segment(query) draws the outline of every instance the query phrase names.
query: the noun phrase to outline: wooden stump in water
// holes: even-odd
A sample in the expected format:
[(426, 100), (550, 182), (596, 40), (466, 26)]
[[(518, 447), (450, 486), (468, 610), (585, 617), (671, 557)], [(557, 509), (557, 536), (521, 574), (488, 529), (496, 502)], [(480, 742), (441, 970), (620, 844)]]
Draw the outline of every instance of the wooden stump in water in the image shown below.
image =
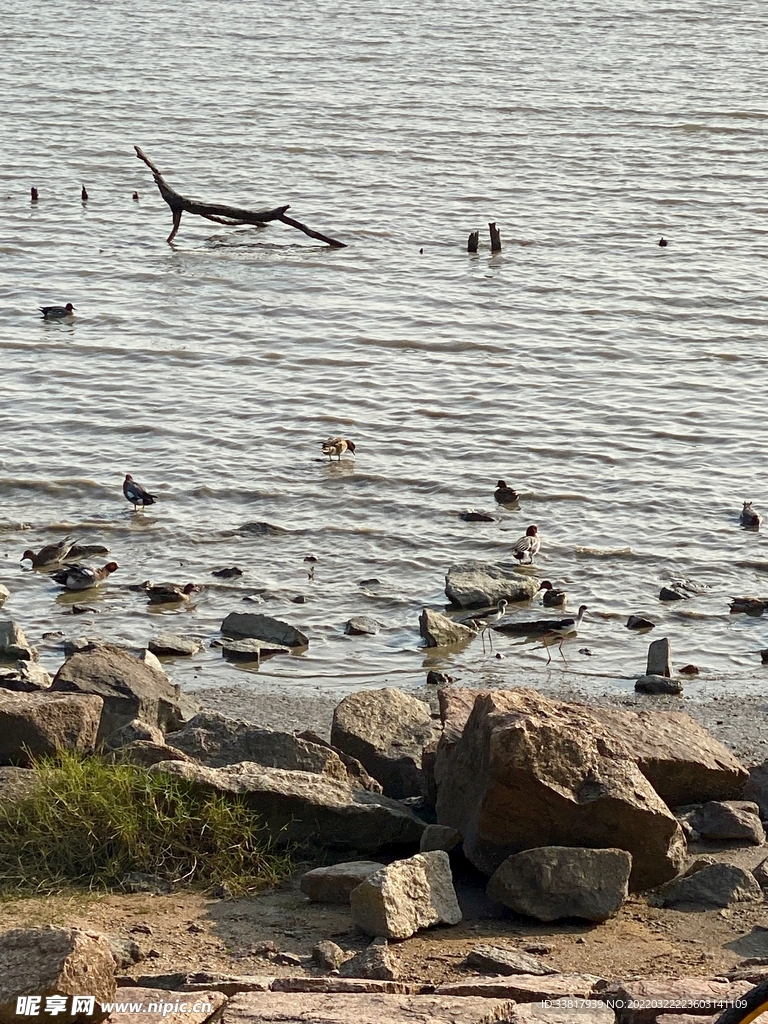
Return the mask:
[(499, 229), (497, 227), (495, 222), (489, 222), (489, 227), (491, 242), (491, 249), (492, 253), (501, 252), (502, 248)]
[(479, 239), (479, 231), (472, 231), (469, 236), (467, 246), (467, 251), (470, 253), (475, 253), (478, 251)]

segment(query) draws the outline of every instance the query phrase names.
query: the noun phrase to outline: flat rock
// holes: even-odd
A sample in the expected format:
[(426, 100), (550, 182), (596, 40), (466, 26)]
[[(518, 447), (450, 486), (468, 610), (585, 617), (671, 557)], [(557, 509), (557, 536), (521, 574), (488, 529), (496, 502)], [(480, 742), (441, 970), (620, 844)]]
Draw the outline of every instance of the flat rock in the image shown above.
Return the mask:
[(103, 700), (95, 695), (53, 693), (49, 691), (22, 693), (0, 689), (0, 764), (28, 767), (34, 758), (54, 755), (57, 750), (64, 749), (80, 754), (90, 754), (94, 752), (103, 709)]
[(690, 824), (704, 839), (717, 840), (743, 840), (756, 845), (762, 845), (765, 841), (765, 832), (757, 813), (758, 809), (757, 805), (745, 806), (739, 801), (710, 801), (697, 809), (690, 818)]
[(545, 921), (575, 917), (597, 922), (604, 921), (617, 912), (627, 897), (632, 858), (624, 849), (592, 849), (558, 846), (550, 846), (525, 851), (511, 856), (501, 864), (489, 881), (487, 889), (490, 896), (519, 913)]
[(539, 976), (558, 974), (559, 971), (535, 957), (520, 951), (492, 945), (481, 944), (474, 947), (468, 954), (466, 960), (467, 967), (487, 973), (502, 975), (517, 975), (521, 974)]
[(422, 929), (438, 924), (457, 924), (462, 918), (452, 880), (449, 858), (445, 851), (432, 851), (386, 865), (350, 893), (350, 906), (354, 923), (369, 934), (394, 939), (405, 939)]
[(221, 633), (226, 638), (235, 639), (256, 639), (290, 648), (307, 647), (309, 643), (307, 636), (296, 628), (285, 622), (263, 614), (231, 612), (222, 622)]
[(154, 765), (148, 770), (186, 779), (202, 790), (239, 796), (260, 815), (274, 840), (281, 845), (296, 843), (306, 847), (374, 852), (390, 844), (418, 844), (425, 824), (401, 804), (382, 795), (352, 788), (349, 784), (323, 774), (277, 769), (250, 762), (214, 768), (173, 761)]
[(173, 633), (163, 632), (150, 639), (147, 646), (150, 651), (157, 656), (179, 657), (195, 655), (201, 646), (199, 642), (181, 637)]
[(495, 1021), (504, 1021), (512, 1007), (507, 999), (463, 998), (447, 995), (399, 995), (377, 992), (351, 994), (314, 992), (273, 992), (240, 994), (231, 999), (224, 1012), (223, 1024), (350, 1024), (446, 1024), (491, 1024)]
[[(115, 966), (107, 936), (95, 932), (74, 928), (34, 928), (17, 928), (0, 934), (0, 1022), (18, 1024), (16, 999), (21, 996), (37, 996), (41, 999), (39, 1016), (43, 1016), (47, 996), (58, 995), (68, 997), (66, 1010), (54, 1018), (59, 1021), (72, 1021), (78, 1019), (101, 1020), (106, 1016), (99, 1003), (113, 1000), (116, 991)], [(90, 1015), (72, 1014), (72, 996), (95, 996), (95, 1009)]]
[(99, 742), (137, 717), (166, 731), (180, 728), (186, 717), (180, 702), (180, 693), (160, 667), (154, 655), (142, 660), (113, 645), (105, 645), (72, 655), (61, 666), (54, 679), (51, 690), (66, 693), (93, 694), (101, 697), (104, 703), (98, 737)]
[(303, 874), (300, 883), (300, 889), (313, 902), (348, 905), (351, 892), (364, 881), (383, 867), (383, 863), (372, 861), (353, 861), (315, 868)]
[(745, 869), (729, 863), (716, 863), (702, 868), (691, 875), (678, 878), (666, 885), (662, 891), (663, 905), (667, 907), (691, 906), (700, 907), (727, 907), (734, 903), (762, 903), (764, 899), (762, 890), (754, 875)]
[(288, 533), (286, 529), (277, 525), (264, 521), (254, 521), (243, 524), (239, 527), (237, 532), (250, 535), (259, 536), (282, 536)]
[(222, 1009), (228, 1001), (226, 996), (220, 991), (213, 990), (203, 991), (198, 990), (190, 994), (175, 990), (151, 989), (132, 987), (122, 987), (118, 990), (116, 1002), (123, 1005), (132, 1003), (144, 1006), (146, 1012), (139, 1012), (118, 1008), (113, 1009), (107, 1019), (110, 1024), (190, 1024), (201, 1024), (212, 1019), (218, 1020)]
[(604, 984), (597, 989), (594, 996), (616, 1011), (617, 1024), (652, 1024), (661, 1015), (664, 1008), (676, 1007), (685, 1008), (687, 1015), (696, 1015), (700, 1018), (724, 1011), (730, 1002), (741, 997), (751, 987), (745, 982), (721, 982), (699, 977), (684, 977), (672, 979), (645, 979), (618, 981)]
[[(565, 999), (566, 1006), (542, 1005), (538, 1003), (527, 1003), (514, 1006), (507, 1017), (508, 1024), (615, 1024), (615, 1016), (612, 1010), (599, 1004), (578, 1005), (569, 1008)], [(700, 1017), (697, 1024), (701, 1024)]]
[(425, 641), (427, 647), (440, 647), (465, 642), (474, 639), (477, 635), (476, 631), (451, 619), (446, 615), (424, 607), (419, 619), (420, 635)]
[(429, 705), (395, 688), (359, 691), (348, 696), (334, 710), (331, 739), (333, 745), (361, 762), (370, 775), (379, 781), (386, 795), (399, 799), (424, 795), (426, 786), (422, 765), (422, 750), (437, 739), (439, 727), (432, 719)]
[(347, 635), (373, 635), (378, 634), (381, 628), (380, 624), (370, 616), (355, 616), (346, 621), (343, 632)]
[(590, 712), (608, 727), (613, 743), (635, 760), (640, 770), (668, 806), (675, 807), (707, 801), (737, 798), (742, 792), (747, 776), (747, 770), (731, 751), (686, 713), (675, 711), (631, 711), (591, 706)]
[(682, 681), (662, 675), (650, 675), (646, 674), (637, 679), (635, 685), (635, 691), (650, 694), (668, 694), (677, 695), (683, 693), (683, 685)]
[(257, 639), (250, 638), (239, 640), (222, 640), (221, 647), (223, 656), (229, 661), (260, 661), (261, 657), (271, 656), (279, 654), (287, 654), (291, 653), (291, 648), (284, 645)]
[[(685, 839), (677, 821), (625, 750), (615, 741), (610, 730), (584, 707), (553, 701), (532, 690), (518, 689), (463, 696), (465, 705), (473, 700), (471, 712), (457, 741), (454, 731), (463, 714), (458, 709), (451, 727), (447, 725), (438, 746), (435, 765), (437, 822), (458, 829), (464, 837), (464, 853), (474, 865), (490, 876), (509, 855), (540, 846), (574, 846), (615, 848), (632, 853), (632, 871), (629, 884), (632, 891), (650, 888), (677, 876), (685, 860)], [(455, 704), (461, 704), (454, 690), (449, 691)]]
[(491, 563), (473, 560), (464, 562), (451, 567), (446, 577), (445, 593), (450, 603), (461, 608), (483, 608), (497, 605), (499, 600), (505, 600), (510, 603), (530, 600), (540, 589), (540, 579), (519, 571), (519, 567), (511, 564)]
[(435, 989), (436, 994), (456, 995), (465, 997), (480, 996), (486, 998), (508, 998), (520, 1003), (539, 1003), (546, 1000), (571, 999), (585, 1000), (589, 998), (594, 988), (601, 981), (599, 977), (588, 974), (560, 974), (548, 976), (528, 975), (509, 976), (498, 978), (468, 978), (461, 981), (442, 984)]

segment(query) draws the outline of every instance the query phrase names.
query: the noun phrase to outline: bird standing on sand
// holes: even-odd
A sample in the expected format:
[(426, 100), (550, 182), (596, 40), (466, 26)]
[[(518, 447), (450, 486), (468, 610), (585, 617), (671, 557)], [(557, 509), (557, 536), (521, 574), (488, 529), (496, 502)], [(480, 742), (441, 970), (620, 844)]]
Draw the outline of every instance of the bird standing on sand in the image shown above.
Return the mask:
[(567, 595), (565, 591), (554, 587), (550, 580), (544, 580), (539, 588), (543, 593), (542, 602), (545, 607), (565, 607), (567, 600)]
[(36, 553), (29, 549), (26, 550), (19, 561), (30, 560), (33, 568), (38, 568), (62, 562), (77, 542), (68, 536), (57, 544), (50, 544), (43, 547)]
[(565, 639), (575, 636), (587, 610), (587, 605), (581, 605), (578, 611), (576, 618), (568, 618), (560, 620), (556, 625), (547, 630), (542, 636), (542, 642), (544, 647), (546, 647), (548, 656), (547, 665), (551, 662), (550, 642), (558, 641), (558, 646), (564, 662), (567, 665), (562, 646)]
[(119, 569), (118, 562), (111, 561), (101, 568), (97, 569), (84, 564), (74, 564), (51, 574), (51, 578), (61, 586), (68, 590), (79, 591), (95, 587), (108, 578), (110, 574)]
[(541, 545), (541, 541), (536, 525), (530, 525), (526, 531), (526, 534), (515, 542), (512, 549), (513, 556), (522, 564), (526, 554), (528, 564), (533, 563), (535, 555), (539, 552)]
[(740, 524), (745, 527), (759, 529), (762, 519), (761, 515), (752, 507), (752, 502), (745, 501), (740, 516)]
[(500, 479), (497, 483), (494, 497), (497, 503), (502, 504), (513, 504), (519, 501), (519, 495), (513, 488), (509, 487), (504, 480)]
[(134, 481), (133, 477), (129, 474), (127, 474), (123, 483), (123, 492), (126, 499), (134, 505), (134, 511), (139, 507), (145, 508), (148, 505), (154, 504), (156, 500), (155, 496), (148, 493), (141, 485)]
[(356, 445), (351, 441), (342, 437), (332, 437), (321, 443), (322, 455), (328, 455), (330, 462), (335, 454), (339, 462), (342, 454), (347, 451), (354, 455)]
[(42, 314), (43, 319), (61, 319), (73, 316), (75, 309), (71, 301), (64, 306), (51, 306), (39, 307)]

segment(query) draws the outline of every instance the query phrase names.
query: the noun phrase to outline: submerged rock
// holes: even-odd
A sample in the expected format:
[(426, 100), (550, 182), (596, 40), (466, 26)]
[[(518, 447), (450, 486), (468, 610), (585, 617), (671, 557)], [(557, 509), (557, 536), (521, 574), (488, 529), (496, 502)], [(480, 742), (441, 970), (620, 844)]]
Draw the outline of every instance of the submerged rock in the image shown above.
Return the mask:
[(346, 621), (343, 632), (347, 635), (376, 635), (380, 630), (381, 626), (376, 620), (369, 616), (355, 616)]
[(451, 603), (461, 608), (484, 608), (498, 605), (499, 600), (505, 600), (511, 603), (529, 600), (539, 591), (541, 581), (537, 578), (522, 572), (515, 565), (477, 561), (467, 561), (451, 567), (446, 576), (445, 593)]
[(264, 615), (256, 613), (244, 613), (232, 612), (222, 621), (221, 632), (224, 637), (236, 640), (241, 639), (255, 639), (291, 648), (308, 646), (309, 641), (306, 635), (286, 622)]

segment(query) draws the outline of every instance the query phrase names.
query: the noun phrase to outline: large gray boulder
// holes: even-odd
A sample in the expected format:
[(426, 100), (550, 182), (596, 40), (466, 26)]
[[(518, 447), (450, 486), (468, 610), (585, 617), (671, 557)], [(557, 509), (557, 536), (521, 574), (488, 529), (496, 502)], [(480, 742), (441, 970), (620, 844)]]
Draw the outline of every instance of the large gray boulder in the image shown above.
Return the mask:
[(0, 690), (0, 764), (28, 767), (34, 758), (53, 755), (59, 750), (68, 750), (80, 754), (91, 754), (95, 749), (104, 701), (99, 696), (56, 693), (45, 691), (28, 693)]
[(351, 892), (370, 876), (380, 870), (383, 865), (379, 862), (371, 861), (351, 861), (312, 869), (303, 875), (300, 882), (300, 890), (314, 902), (348, 905)]
[(489, 881), (487, 889), (489, 895), (518, 913), (546, 921), (575, 917), (597, 922), (605, 921), (619, 910), (627, 895), (632, 858), (625, 850), (558, 847), (549, 846), (525, 851), (510, 857), (501, 864)]
[(443, 851), (433, 851), (389, 864), (369, 877), (350, 893), (350, 906), (354, 923), (369, 934), (394, 939), (406, 939), (421, 929), (442, 923), (456, 924), (463, 919), (453, 885), (448, 854)]
[(345, 782), (351, 782), (347, 768), (331, 748), (310, 742), (292, 734), (255, 727), (242, 720), (232, 719), (214, 712), (199, 712), (182, 729), (167, 736), (167, 742), (208, 767), (221, 767), (246, 761), (281, 769), (325, 774)]
[(256, 613), (231, 612), (223, 621), (221, 627), (221, 632), (223, 636), (234, 640), (251, 638), (291, 648), (304, 647), (308, 646), (309, 641), (306, 635), (286, 622), (264, 615)]
[[(17, 1024), (23, 1017), (17, 1016), (17, 999), (26, 996), (39, 996), (39, 1016), (44, 1015), (47, 996), (66, 996), (66, 1009), (55, 1016), (54, 1020), (69, 1022), (76, 1020), (100, 1021), (107, 1016), (99, 1004), (114, 1000), (116, 991), (115, 965), (108, 937), (102, 934), (77, 928), (38, 927), (13, 929), (0, 934), (0, 1023)], [(92, 1013), (72, 1013), (72, 996), (95, 996), (95, 1004)]]
[(754, 875), (745, 869), (729, 863), (717, 863), (706, 865), (694, 873), (676, 879), (663, 888), (663, 906), (670, 907), (686, 906), (710, 908), (717, 907), (724, 908), (735, 902), (762, 903), (764, 899), (762, 890)]
[(493, 563), (472, 560), (455, 565), (450, 568), (446, 577), (445, 593), (450, 603), (461, 608), (482, 608), (494, 606), (502, 599), (512, 603), (530, 600), (538, 593), (541, 581), (537, 577), (521, 572), (519, 567), (513, 564)]
[(398, 799), (425, 794), (426, 785), (421, 765), (422, 751), (439, 736), (439, 727), (432, 719), (429, 705), (395, 688), (383, 689), (358, 691), (345, 698), (335, 709), (331, 732), (332, 744), (361, 762), (365, 768), (382, 786), (385, 794)]
[(425, 825), (403, 805), (382, 795), (352, 788), (349, 784), (325, 775), (270, 768), (249, 761), (216, 769), (178, 761), (155, 764), (148, 770), (188, 780), (201, 790), (239, 796), (260, 815), (273, 839), (281, 845), (296, 843), (313, 849), (324, 848), (372, 853), (391, 844), (418, 844)]
[(464, 837), (464, 851), (469, 860), (490, 876), (509, 855), (537, 847), (573, 845), (624, 850), (632, 854), (631, 891), (651, 888), (676, 876), (683, 867), (686, 847), (683, 833), (675, 818), (630, 757), (616, 747), (607, 728), (584, 707), (549, 700), (536, 691), (522, 690), (488, 692), (477, 697), (458, 741), (448, 736), (449, 754), (436, 761), (437, 822), (458, 829)]
[(180, 729), (187, 716), (184, 712), (178, 687), (171, 683), (152, 654), (153, 664), (148, 659), (140, 660), (124, 650), (113, 645), (105, 645), (74, 654), (65, 661), (54, 678), (51, 691), (99, 695), (104, 703), (98, 738), (99, 743), (121, 727), (138, 718), (165, 731)]
[(454, 621), (445, 615), (424, 607), (419, 619), (420, 635), (425, 641), (427, 647), (438, 647), (467, 642), (475, 638), (477, 634), (475, 630)]
[(589, 709), (592, 715), (608, 727), (614, 749), (620, 749), (635, 760), (641, 771), (668, 806), (673, 807), (712, 800), (734, 799), (740, 797), (748, 777), (747, 770), (729, 750), (686, 713), (675, 711), (627, 711), (594, 706)]
[(711, 801), (696, 809), (689, 819), (690, 825), (706, 840), (739, 840), (758, 845), (765, 843), (765, 832), (759, 817), (757, 804), (744, 801)]

